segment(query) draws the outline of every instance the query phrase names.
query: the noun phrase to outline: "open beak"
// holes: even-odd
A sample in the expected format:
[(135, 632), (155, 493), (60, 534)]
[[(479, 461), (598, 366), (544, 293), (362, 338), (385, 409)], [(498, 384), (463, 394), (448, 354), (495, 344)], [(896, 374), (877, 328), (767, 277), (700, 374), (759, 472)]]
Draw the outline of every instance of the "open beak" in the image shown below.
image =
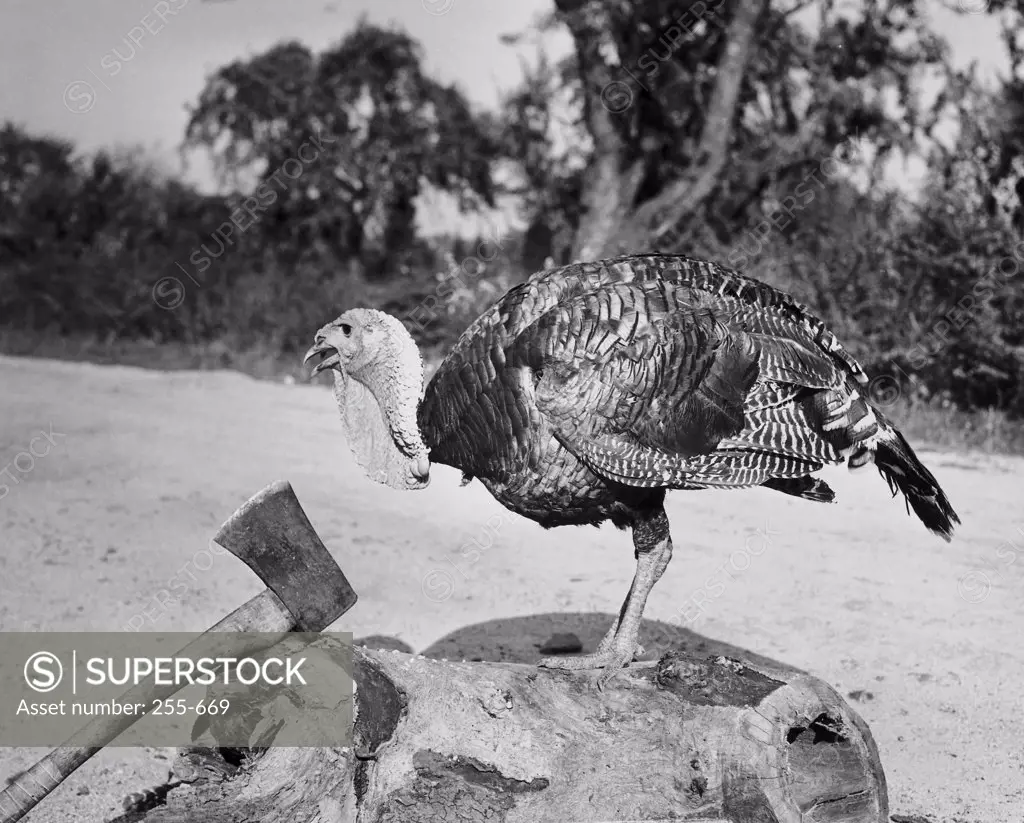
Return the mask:
[(340, 357), (336, 348), (325, 340), (319, 340), (306, 352), (303, 362), (305, 364), (316, 357), (320, 357), (320, 359), (311, 371), (310, 378), (325, 370), (333, 368), (340, 364)]

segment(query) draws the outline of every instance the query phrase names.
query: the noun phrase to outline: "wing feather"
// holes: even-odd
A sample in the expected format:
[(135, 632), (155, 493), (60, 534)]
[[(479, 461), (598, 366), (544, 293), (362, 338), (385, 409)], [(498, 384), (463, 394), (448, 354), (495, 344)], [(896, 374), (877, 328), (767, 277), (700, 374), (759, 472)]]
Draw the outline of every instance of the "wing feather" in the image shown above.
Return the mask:
[(542, 272), (514, 288), (464, 333), (429, 384), (420, 411), (420, 425), (434, 459), (473, 475), (507, 477), (541, 458), (540, 434), (554, 435), (589, 467), (618, 482), (688, 487), (757, 485), (777, 477), (779, 490), (823, 497), (821, 488), (793, 480), (839, 459), (840, 452), (867, 432), (874, 417), (851, 386), (868, 381), (863, 371), (818, 318), (788, 295), (711, 263), (676, 256), (646, 255), (570, 266)]

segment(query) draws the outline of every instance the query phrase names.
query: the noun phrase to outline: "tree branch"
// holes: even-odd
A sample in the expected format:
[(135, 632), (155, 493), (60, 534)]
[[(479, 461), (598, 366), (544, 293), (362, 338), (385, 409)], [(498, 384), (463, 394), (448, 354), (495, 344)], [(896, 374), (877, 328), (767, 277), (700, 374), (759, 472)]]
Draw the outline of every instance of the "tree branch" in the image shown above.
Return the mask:
[(635, 160), (624, 170), (629, 147), (625, 135), (627, 130), (615, 118), (634, 117), (632, 86), (614, 76), (601, 49), (614, 43), (608, 12), (602, 0), (556, 0), (556, 5), (574, 39), (583, 91), (584, 119), (594, 143), (594, 151), (584, 175), (581, 204), (587, 217), (579, 227), (572, 255), (575, 260), (595, 259), (600, 256), (609, 238), (615, 234), (624, 214), (630, 210), (643, 177), (644, 165), (642, 160)]
[[(646, 245), (652, 235), (655, 240), (686, 216), (692, 214), (709, 196), (725, 166), (740, 91), (753, 47), (757, 20), (768, 7), (768, 0), (740, 0), (726, 35), (726, 46), (716, 72), (716, 80), (694, 163), (683, 177), (643, 204), (626, 226), (622, 242), (636, 250), (637, 245)], [(651, 229), (656, 219), (657, 226)]]
[[(621, 114), (613, 114), (604, 95), (610, 95), (610, 88), (617, 91), (618, 81), (607, 64), (601, 52), (602, 44), (612, 42), (611, 23), (603, 0), (556, 0), (556, 5), (574, 39), (580, 77), (583, 84), (584, 119), (594, 141), (595, 157), (615, 155), (625, 147), (625, 142), (613, 119)], [(623, 84), (622, 93), (626, 92), (628, 88)], [(613, 104), (611, 108), (618, 109), (618, 104)], [(631, 97), (625, 108), (632, 104)]]

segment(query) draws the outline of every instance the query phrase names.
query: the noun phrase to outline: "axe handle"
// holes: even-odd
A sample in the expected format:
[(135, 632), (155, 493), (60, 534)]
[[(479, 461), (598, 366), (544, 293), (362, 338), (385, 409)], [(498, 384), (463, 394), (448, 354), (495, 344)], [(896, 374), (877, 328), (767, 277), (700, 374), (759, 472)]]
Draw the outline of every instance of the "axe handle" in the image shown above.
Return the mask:
[[(0, 823), (14, 823), (19, 820), (79, 767), (125, 730), (139, 720), (142, 716), (123, 715), (99, 717), (74, 735), (65, 745), (51, 751), (33, 766), (16, 777), (0, 794)], [(267, 589), (237, 609), (179, 652), (185, 652), (201, 641), (207, 634), (227, 632), (286, 633), (295, 628), (295, 621), (288, 609), (276, 594)], [(179, 691), (181, 687), (171, 686), (157, 686), (143, 683), (123, 693), (119, 699), (129, 702), (146, 702), (165, 698)], [(90, 741), (102, 740), (102, 745), (85, 747), (72, 745), (80, 735), (87, 735)], [(245, 651), (256, 651), (270, 644), (247, 646)]]

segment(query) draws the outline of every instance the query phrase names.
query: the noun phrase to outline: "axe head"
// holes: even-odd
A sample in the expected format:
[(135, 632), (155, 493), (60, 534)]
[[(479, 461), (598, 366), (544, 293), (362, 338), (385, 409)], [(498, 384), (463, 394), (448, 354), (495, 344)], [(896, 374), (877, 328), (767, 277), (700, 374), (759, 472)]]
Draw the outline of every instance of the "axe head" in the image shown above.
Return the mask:
[(342, 571), (317, 534), (287, 481), (278, 481), (263, 489), (240, 507), (220, 529), (213, 540), (244, 561), (283, 602), (294, 618), (296, 631), (321, 632), (355, 604), (357, 596)]

